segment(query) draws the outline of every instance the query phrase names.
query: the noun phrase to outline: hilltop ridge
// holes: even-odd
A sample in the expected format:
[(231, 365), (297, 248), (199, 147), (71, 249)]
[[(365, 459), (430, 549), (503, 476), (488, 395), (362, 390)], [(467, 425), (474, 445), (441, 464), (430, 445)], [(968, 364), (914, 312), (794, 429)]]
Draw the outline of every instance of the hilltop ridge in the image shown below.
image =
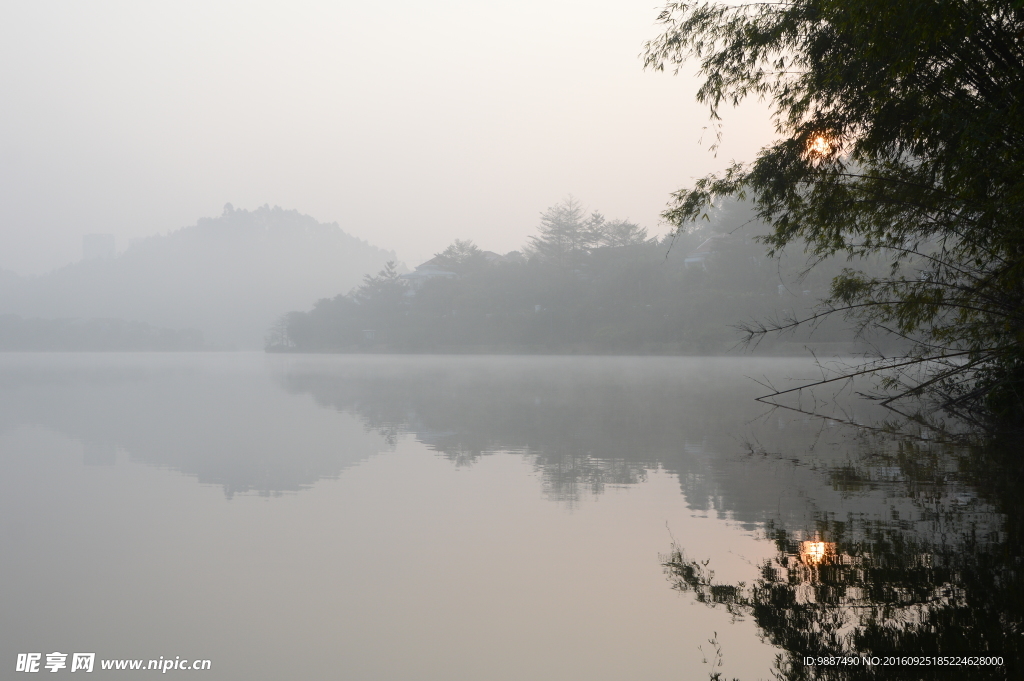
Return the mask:
[(49, 318), (118, 318), (178, 329), (199, 329), (213, 345), (246, 348), (262, 347), (264, 333), (273, 320), (284, 311), (356, 286), (365, 273), (376, 271), (396, 254), (376, 247), (343, 231), (337, 223), (322, 223), (300, 212), (267, 205), (251, 210), (238, 210), (228, 204), (219, 217), (201, 218), (194, 225), (136, 241), (123, 253), (115, 257), (83, 260), (37, 277), (9, 277), (0, 282), (0, 313)]

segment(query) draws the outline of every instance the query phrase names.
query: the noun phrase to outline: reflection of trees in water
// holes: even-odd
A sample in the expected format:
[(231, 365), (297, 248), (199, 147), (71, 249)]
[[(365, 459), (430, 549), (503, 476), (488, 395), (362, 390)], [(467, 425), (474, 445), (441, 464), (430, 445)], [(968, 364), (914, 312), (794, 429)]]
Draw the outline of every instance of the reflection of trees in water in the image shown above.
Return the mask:
[[(395, 440), (400, 432), (407, 432), (458, 466), (471, 465), (487, 454), (511, 450), (528, 457), (541, 477), (545, 491), (556, 499), (572, 502), (586, 494), (600, 494), (608, 485), (632, 485), (644, 479), (649, 468), (657, 465), (673, 445), (673, 435), (652, 422), (659, 414), (627, 407), (629, 387), (551, 382), (536, 376), (501, 381), (477, 380), (458, 374), (424, 372), (394, 376), (337, 376), (315, 373), (289, 373), (284, 380), (290, 391), (311, 393), (320, 404), (358, 415), (368, 428)], [(658, 396), (657, 392), (640, 397), (646, 407)]]
[(567, 501), (573, 501), (587, 494), (596, 495), (602, 493), (608, 485), (632, 485), (646, 480), (647, 467), (619, 459), (613, 460), (595, 458), (587, 453), (568, 451), (556, 451), (544, 450), (536, 453), (534, 458), (535, 466), (541, 473), (545, 492), (554, 498)]
[[(456, 465), (467, 466), (495, 452), (516, 452), (529, 459), (540, 475), (547, 495), (569, 503), (584, 496), (600, 494), (607, 485), (634, 484), (644, 479), (650, 468), (670, 465), (683, 454), (683, 442), (696, 431), (715, 429), (707, 409), (699, 408), (700, 394), (692, 384), (650, 376), (648, 372), (612, 371), (595, 369), (585, 360), (519, 359), (499, 370), (502, 360), (489, 360), (490, 365), (474, 365), (472, 360), (430, 363), (428, 359), (403, 371), (382, 369), (336, 373), (317, 371), (291, 371), (281, 378), (290, 391), (309, 393), (323, 406), (358, 415), (370, 430), (408, 432)], [(719, 409), (722, 430), (728, 429), (724, 421), (735, 413)]]
[[(628, 485), (643, 480), (648, 470), (659, 467), (677, 475), (690, 504), (705, 511), (713, 505), (747, 523), (764, 521), (764, 509), (777, 507), (779, 476), (764, 473), (776, 462), (752, 464), (740, 446), (748, 426), (759, 428), (766, 409), (751, 399), (760, 388), (745, 376), (762, 374), (767, 366), (796, 375), (814, 367), (806, 362), (728, 358), (444, 357), (346, 357), (323, 359), (312, 357), (295, 359), (277, 378), (289, 392), (309, 394), (322, 406), (357, 415), (365, 425), (394, 443), (400, 433), (408, 433), (458, 465), (469, 465), (491, 452), (514, 451), (530, 458), (550, 495), (569, 501), (600, 492), (608, 485)], [(806, 451), (812, 443), (822, 440), (820, 419), (774, 415), (762, 441), (774, 451)], [(806, 507), (806, 498), (800, 496), (795, 503)]]
[[(582, 360), (511, 362), (507, 367), (465, 360), (411, 360), (405, 365), (344, 366), (333, 372), (297, 364), (280, 377), (290, 391), (311, 394), (319, 404), (359, 415), (368, 428), (394, 434), (409, 433), (458, 465), (470, 465), (492, 451), (514, 451), (530, 458), (550, 496), (570, 502), (611, 485), (637, 483), (653, 467), (676, 473), (689, 505), (766, 532), (778, 550), (751, 584), (716, 583), (710, 565), (688, 558), (678, 545), (664, 561), (674, 585), (706, 603), (755, 620), (767, 640), (784, 651), (779, 670), (786, 678), (1004, 678), (1009, 668), (805, 667), (802, 657), (851, 653), (862, 655), (1002, 655), (1007, 664), (1016, 664), (1024, 620), (1022, 601), (1019, 477), (999, 458), (936, 445), (853, 435), (846, 429), (778, 412), (757, 422), (759, 446), (743, 452), (744, 426), (764, 412), (727, 379), (730, 374), (668, 369), (672, 362), (602, 371)], [(724, 658), (741, 653), (725, 648)]]
[[(876, 453), (861, 467), (850, 465), (835, 472), (835, 484), (858, 490), (883, 486), (888, 493), (911, 499), (920, 510), (916, 522), (884, 516), (821, 517), (811, 529), (797, 531), (769, 524), (765, 535), (776, 543), (777, 555), (760, 566), (760, 575), (753, 583), (716, 583), (710, 561), (694, 560), (676, 543), (662, 561), (674, 588), (692, 594), (698, 602), (753, 618), (768, 641), (784, 650), (776, 671), (788, 679), (1016, 678), (1024, 645), (1024, 574), (1022, 570), (1020, 464), (1008, 464), (997, 456), (898, 443), (888, 457)], [(837, 656), (1003, 656), (1005, 667), (805, 666), (804, 657)]]

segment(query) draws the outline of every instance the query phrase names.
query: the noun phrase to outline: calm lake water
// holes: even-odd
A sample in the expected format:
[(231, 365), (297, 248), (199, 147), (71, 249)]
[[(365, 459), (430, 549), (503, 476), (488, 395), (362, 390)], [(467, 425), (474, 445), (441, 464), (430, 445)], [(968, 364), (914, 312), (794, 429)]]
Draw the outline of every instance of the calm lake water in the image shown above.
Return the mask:
[[(53, 653), (82, 652), (96, 652), (94, 678), (151, 678), (156, 672), (101, 671), (102, 659), (209, 659), (209, 672), (168, 671), (167, 675), (217, 679), (707, 679), (712, 671), (743, 679), (771, 678), (778, 655), (785, 666), (807, 654), (867, 653), (1003, 655), (1003, 666), (961, 670), (948, 678), (1014, 678), (1021, 634), (1021, 483), (996, 464), (926, 440), (897, 440), (791, 411), (770, 411), (752, 399), (765, 391), (753, 378), (781, 384), (819, 374), (806, 360), (737, 358), (270, 356), (259, 354), (0, 355), (0, 615), (3, 679), (13, 675), (19, 653)], [(866, 425), (878, 416), (841, 394), (834, 412)], [(864, 678), (931, 678), (941, 670), (877, 668)], [(810, 679), (824, 670), (795, 665), (785, 674)], [(822, 678), (861, 678), (863, 670), (829, 670)]]

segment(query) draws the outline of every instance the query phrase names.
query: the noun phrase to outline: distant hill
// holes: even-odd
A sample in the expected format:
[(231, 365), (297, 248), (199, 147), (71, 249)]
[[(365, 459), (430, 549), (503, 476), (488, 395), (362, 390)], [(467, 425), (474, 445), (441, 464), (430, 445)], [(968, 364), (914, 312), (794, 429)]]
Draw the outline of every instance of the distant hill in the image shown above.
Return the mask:
[(195, 225), (138, 241), (119, 257), (85, 260), (37, 277), (0, 277), (0, 312), (40, 318), (117, 318), (177, 329), (199, 329), (209, 345), (257, 349), (263, 347), (265, 333), (275, 319), (288, 310), (307, 308), (314, 301), (353, 288), (365, 274), (377, 271), (396, 254), (375, 247), (342, 231), (337, 223), (325, 224), (296, 211), (266, 206), (253, 210), (234, 210), (229, 203), (220, 217), (200, 219)]

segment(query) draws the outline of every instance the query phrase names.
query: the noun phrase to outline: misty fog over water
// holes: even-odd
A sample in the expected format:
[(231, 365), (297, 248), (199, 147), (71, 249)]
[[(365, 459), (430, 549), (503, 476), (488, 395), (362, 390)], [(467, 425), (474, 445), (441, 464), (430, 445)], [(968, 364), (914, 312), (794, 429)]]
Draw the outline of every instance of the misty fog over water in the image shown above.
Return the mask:
[[(933, 448), (914, 466), (894, 446), (794, 412), (765, 412), (748, 377), (771, 371), (795, 379), (814, 376), (815, 366), (802, 359), (314, 356), (131, 353), (0, 355), (0, 455), (5, 551), (3, 555), (3, 659), (28, 650), (94, 651), (102, 658), (193, 657), (213, 660), (212, 678), (653, 678), (707, 678), (700, 645), (716, 635), (728, 675), (765, 679), (787, 638), (755, 613), (706, 607), (673, 590), (662, 563), (674, 545), (713, 567), (718, 582), (755, 582), (762, 566), (810, 539), (863, 547), (894, 565), (930, 554), (930, 572), (889, 573), (870, 584), (881, 604), (886, 588), (958, 588), (972, 605), (975, 587), (941, 574), (943, 562), (962, 554), (986, 580), (1014, 575), (984, 556), (1019, 555), (1005, 507), (984, 477), (959, 469), (955, 453)], [(969, 612), (961, 601), (927, 598), (901, 606), (939, 613)]]

